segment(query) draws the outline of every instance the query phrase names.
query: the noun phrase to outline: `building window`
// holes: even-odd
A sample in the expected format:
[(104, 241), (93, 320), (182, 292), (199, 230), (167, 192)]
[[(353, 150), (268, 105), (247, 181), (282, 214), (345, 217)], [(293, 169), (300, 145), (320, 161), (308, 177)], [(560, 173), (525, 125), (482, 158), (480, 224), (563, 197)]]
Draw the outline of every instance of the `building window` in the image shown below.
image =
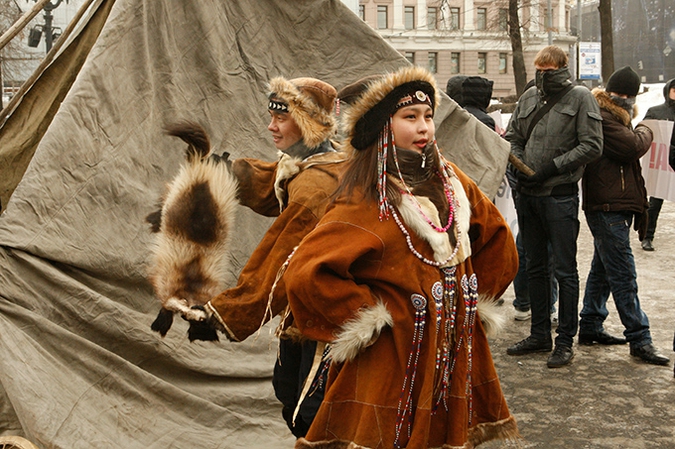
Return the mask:
[(438, 53), (436, 52), (429, 52), (428, 55), (428, 70), (433, 74), (437, 73), (437, 69)]
[(407, 60), (412, 64), (415, 64), (415, 53), (413, 52), (405, 52), (404, 55)]
[(378, 29), (387, 29), (388, 27), (388, 7), (385, 5), (378, 5), (377, 8), (377, 25)]
[(499, 73), (502, 74), (506, 74), (507, 72), (507, 53), (499, 53)]
[(413, 6), (405, 6), (404, 9), (404, 15), (405, 29), (407, 30), (411, 30), (415, 28), (415, 7)]
[(508, 9), (507, 9), (501, 8), (503, 9), (499, 9), (499, 31), (508, 31)]
[(432, 7), (428, 7), (427, 14), (427, 28), (430, 29), (436, 29), (437, 27), (438, 13), (438, 8)]
[(364, 20), (365, 22), (365, 5), (360, 4), (359, 7), (359, 16), (363, 22)]
[(476, 26), (478, 30), (485, 30), (486, 28), (486, 16), (487, 12), (486, 8), (477, 8), (477, 19)]
[(459, 74), (460, 72), (460, 53), (456, 52), (452, 52), (454, 53), (451, 53), (451, 65), (450, 70), (451, 74)]
[[(570, 12), (567, 10), (566, 9), (565, 16), (565, 31), (569, 32), (570, 28)], [(583, 15), (582, 16), (583, 18)]]
[(482, 52), (478, 52), (478, 61), (477, 66), (478, 72), (479, 74), (483, 74), (487, 73), (487, 53)]
[(460, 27), (460, 8), (456, 7), (451, 7), (450, 10), (450, 29), (453, 30), (458, 30)]

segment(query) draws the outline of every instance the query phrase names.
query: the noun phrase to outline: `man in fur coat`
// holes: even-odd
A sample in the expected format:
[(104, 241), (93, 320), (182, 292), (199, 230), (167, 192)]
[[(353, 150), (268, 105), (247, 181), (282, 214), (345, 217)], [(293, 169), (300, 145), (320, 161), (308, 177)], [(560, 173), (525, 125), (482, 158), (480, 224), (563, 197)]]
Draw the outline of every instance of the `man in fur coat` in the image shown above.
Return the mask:
[(336, 123), (333, 111), (337, 93), (334, 86), (314, 78), (298, 78), (289, 80), (279, 77), (271, 80), (268, 108), (270, 115), (269, 129), (280, 158), (272, 163), (250, 158), (233, 160), (232, 169), (239, 183), (238, 198), (241, 204), (262, 215), (276, 218), (243, 268), (236, 286), (220, 293), (206, 304), (204, 317), (221, 331), (232, 341), (243, 341), (276, 315), (282, 314), (282, 323), (278, 332), (280, 339), (279, 357), (275, 368), (273, 381), (276, 395), (283, 404), (283, 415), (295, 436), (304, 436), (323, 397), (321, 389), (316, 389), (301, 402), (297, 416), (293, 419), (302, 389), (312, 364), (317, 343), (298, 339), (299, 333), (293, 331), (292, 322), (281, 280), (282, 267), (293, 250), (320, 219), (336, 187), (341, 167), (346, 155), (335, 150), (330, 140), (336, 133)]
[[(629, 237), (634, 216), (636, 229), (643, 233), (646, 222), (644, 216), (648, 205), (644, 179), (641, 173), (640, 158), (649, 150), (653, 137), (652, 131), (642, 123), (632, 130), (631, 119), (634, 115), (635, 100), (640, 86), (639, 75), (627, 66), (616, 71), (610, 76), (605, 90), (594, 89), (593, 93), (601, 108), (604, 143), (602, 158), (588, 164), (582, 179), (583, 207), (588, 225), (594, 237), (594, 254), (587, 280), (580, 320), (579, 344), (591, 345), (595, 342), (602, 344), (619, 344), (629, 342), (631, 355), (647, 363), (667, 366), (669, 359), (659, 354), (652, 343), (648, 319), (639, 302), (636, 270)], [(611, 291), (621, 321), (625, 327), (625, 340), (610, 335), (604, 330), (603, 323), (608, 315), (606, 304)]]

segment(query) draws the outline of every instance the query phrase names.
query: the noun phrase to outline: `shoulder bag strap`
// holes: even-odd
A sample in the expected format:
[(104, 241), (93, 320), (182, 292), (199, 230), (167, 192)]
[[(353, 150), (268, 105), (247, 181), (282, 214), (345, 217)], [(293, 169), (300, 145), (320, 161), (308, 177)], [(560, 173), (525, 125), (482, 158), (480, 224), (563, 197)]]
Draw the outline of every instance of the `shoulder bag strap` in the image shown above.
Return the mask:
[(526, 141), (528, 140), (535, 126), (540, 119), (566, 94), (575, 86), (571, 83), (557, 94), (549, 99), (542, 108), (538, 110), (529, 125), (526, 136)]

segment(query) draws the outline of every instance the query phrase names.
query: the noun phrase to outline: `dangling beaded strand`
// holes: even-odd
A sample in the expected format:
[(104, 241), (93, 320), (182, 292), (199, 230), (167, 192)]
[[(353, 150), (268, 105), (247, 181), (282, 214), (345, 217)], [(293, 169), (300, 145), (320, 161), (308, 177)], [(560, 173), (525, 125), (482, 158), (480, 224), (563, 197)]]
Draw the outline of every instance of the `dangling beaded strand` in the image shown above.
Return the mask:
[[(409, 440), (411, 435), (413, 414), (412, 411), (412, 398), (414, 385), (424, 332), (424, 328), (426, 323), (426, 311), (427, 301), (424, 296), (414, 293), (411, 297), (411, 301), (415, 310), (415, 319), (412, 343), (412, 347), (410, 352), (405, 375), (397, 409), (397, 418), (396, 422), (394, 447), (398, 449), (403, 447), (400, 442), (400, 436), (404, 423), (407, 423), (407, 436)], [(408, 386), (408, 379), (411, 380)]]
[[(475, 325), (478, 297), (477, 275), (474, 272), (470, 277), (468, 281), (466, 281), (466, 277), (463, 278), (463, 289), (466, 295), (468, 289), (468, 303), (467, 307), (468, 323), (467, 349), (468, 353), (468, 362), (467, 371), (466, 390), (465, 392), (468, 397), (468, 407), (469, 409), (468, 424), (471, 425), (473, 412), (472, 375), (472, 363), (473, 359), (472, 354), (473, 330)], [(465, 281), (467, 285), (466, 289), (464, 285)]]
[(379, 219), (381, 221), (388, 219), (389, 215), (388, 202), (386, 193), (387, 177), (387, 163), (389, 144), (389, 138), (391, 134), (392, 145), (395, 149), (395, 144), (393, 134), (391, 130), (391, 123), (392, 119), (390, 115), (389, 121), (385, 125), (379, 135), (378, 142), (378, 176), (377, 185), (378, 197)]
[(439, 373), (439, 382), (437, 387), (435, 396), (437, 400), (432, 411), (434, 412), (442, 402), (447, 413), (448, 405), (447, 401), (449, 390), (451, 374), (450, 363), (450, 352), (453, 345), (452, 338), (454, 334), (456, 319), (456, 304), (455, 300), (456, 284), (456, 267), (441, 268), (444, 278), (443, 291), (444, 299), (444, 307), (446, 316), (445, 320), (444, 333), (441, 337), (441, 346), (437, 353), (436, 368)]

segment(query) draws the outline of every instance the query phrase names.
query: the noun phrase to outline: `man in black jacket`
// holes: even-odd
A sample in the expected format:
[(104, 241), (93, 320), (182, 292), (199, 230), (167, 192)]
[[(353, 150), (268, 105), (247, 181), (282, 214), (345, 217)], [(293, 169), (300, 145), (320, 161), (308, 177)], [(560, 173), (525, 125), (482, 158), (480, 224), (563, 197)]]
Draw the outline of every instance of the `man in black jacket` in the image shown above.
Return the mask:
[[(644, 118), (645, 120), (649, 119), (660, 120), (675, 121), (675, 78), (668, 81), (665, 85), (663, 91), (665, 101), (663, 104), (649, 108)], [(641, 243), (643, 251), (654, 251), (653, 242), (659, 214), (663, 203), (663, 199), (655, 197), (650, 197), (648, 214), (649, 218), (648, 226), (644, 238)], [(675, 133), (672, 133), (669, 155), (669, 164), (675, 171)]]
[[(582, 179), (583, 207), (588, 225), (594, 239), (594, 254), (586, 284), (579, 328), (579, 344), (591, 345), (595, 342), (606, 345), (629, 343), (631, 355), (651, 364), (668, 365), (669, 359), (659, 354), (652, 343), (648, 318), (640, 306), (635, 265), (630, 243), (631, 224), (635, 216), (637, 228), (647, 208), (647, 196), (639, 159), (649, 150), (653, 139), (653, 131), (641, 123), (633, 130), (631, 120), (640, 83), (638, 74), (627, 66), (615, 71), (610, 77), (604, 90), (594, 88), (593, 93), (601, 109), (603, 134), (603, 154), (599, 159), (588, 164)], [(608, 315), (606, 304), (611, 292), (622, 323), (625, 327), (625, 340), (611, 336), (604, 330), (603, 323)]]

